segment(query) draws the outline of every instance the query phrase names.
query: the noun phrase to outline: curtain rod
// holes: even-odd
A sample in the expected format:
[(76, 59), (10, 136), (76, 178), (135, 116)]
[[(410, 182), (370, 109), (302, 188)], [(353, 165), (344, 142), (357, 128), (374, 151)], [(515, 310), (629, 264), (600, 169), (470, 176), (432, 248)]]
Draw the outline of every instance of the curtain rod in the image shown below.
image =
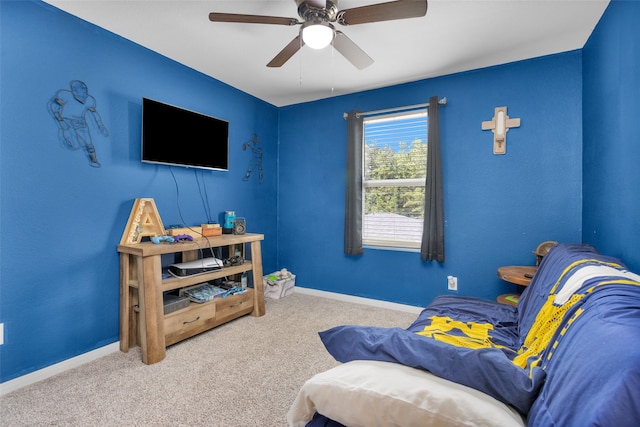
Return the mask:
[[(409, 106), (392, 108), (388, 109), (378, 110), (360, 113), (356, 116), (363, 116), (370, 115), (379, 114), (398, 111), (408, 110), (420, 108), (425, 108), (429, 106), (429, 103), (424, 103), (422, 104), (418, 104)], [(447, 101), (446, 97), (438, 100), (438, 105), (446, 105)], [(347, 113), (343, 113), (343, 117), (345, 120), (348, 116)]]

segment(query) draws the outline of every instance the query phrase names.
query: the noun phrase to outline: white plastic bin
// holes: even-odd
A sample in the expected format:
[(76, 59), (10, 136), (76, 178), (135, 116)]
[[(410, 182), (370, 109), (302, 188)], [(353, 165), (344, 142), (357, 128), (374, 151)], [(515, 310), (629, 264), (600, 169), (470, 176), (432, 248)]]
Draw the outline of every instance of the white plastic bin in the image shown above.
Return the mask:
[(286, 297), (294, 292), (295, 282), (295, 275), (289, 272), (285, 269), (275, 272), (263, 277), (264, 296), (273, 299), (278, 299)]

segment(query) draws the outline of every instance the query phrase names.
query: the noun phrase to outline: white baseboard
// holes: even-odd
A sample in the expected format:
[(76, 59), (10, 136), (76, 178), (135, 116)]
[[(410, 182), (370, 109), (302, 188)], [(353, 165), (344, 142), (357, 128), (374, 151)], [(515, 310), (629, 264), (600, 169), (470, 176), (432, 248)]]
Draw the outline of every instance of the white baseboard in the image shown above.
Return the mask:
[(382, 308), (405, 312), (418, 314), (422, 311), (424, 307), (419, 307), (396, 303), (385, 301), (366, 298), (343, 294), (296, 286), (294, 292), (332, 299)]
[(56, 364), (22, 376), (12, 380), (0, 383), (0, 396), (37, 382), (82, 365), (115, 352), (119, 351), (119, 342), (116, 342), (63, 361)]

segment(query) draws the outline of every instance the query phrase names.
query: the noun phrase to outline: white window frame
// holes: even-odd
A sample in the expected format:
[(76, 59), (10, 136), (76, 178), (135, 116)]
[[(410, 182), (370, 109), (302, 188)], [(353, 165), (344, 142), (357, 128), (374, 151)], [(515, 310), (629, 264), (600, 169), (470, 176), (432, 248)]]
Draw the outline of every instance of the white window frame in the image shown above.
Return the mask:
[[(425, 107), (419, 109), (410, 111), (398, 112), (365, 118), (363, 124), (363, 129), (362, 184), (362, 238), (363, 246), (372, 248), (381, 249), (403, 250), (407, 251), (416, 252), (420, 250), (422, 240), (423, 218), (416, 222), (416, 234), (421, 237), (409, 240), (396, 237), (368, 236), (365, 229), (367, 222), (365, 209), (366, 201), (366, 189), (376, 187), (425, 187), (426, 175), (426, 161), (425, 164), (425, 177), (420, 178), (402, 179), (367, 180), (365, 177), (366, 149), (366, 125), (370, 123), (377, 123), (387, 121), (395, 121), (412, 117), (424, 117), (428, 122), (428, 111)], [(425, 130), (424, 140), (428, 145), (427, 132)]]

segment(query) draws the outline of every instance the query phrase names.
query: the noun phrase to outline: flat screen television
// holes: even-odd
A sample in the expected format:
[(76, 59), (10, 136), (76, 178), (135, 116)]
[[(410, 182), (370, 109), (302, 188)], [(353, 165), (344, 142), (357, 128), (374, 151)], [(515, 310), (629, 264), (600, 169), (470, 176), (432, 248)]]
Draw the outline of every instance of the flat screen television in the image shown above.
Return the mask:
[(142, 162), (227, 171), (229, 149), (228, 138), (229, 122), (220, 119), (143, 97), (142, 106)]

